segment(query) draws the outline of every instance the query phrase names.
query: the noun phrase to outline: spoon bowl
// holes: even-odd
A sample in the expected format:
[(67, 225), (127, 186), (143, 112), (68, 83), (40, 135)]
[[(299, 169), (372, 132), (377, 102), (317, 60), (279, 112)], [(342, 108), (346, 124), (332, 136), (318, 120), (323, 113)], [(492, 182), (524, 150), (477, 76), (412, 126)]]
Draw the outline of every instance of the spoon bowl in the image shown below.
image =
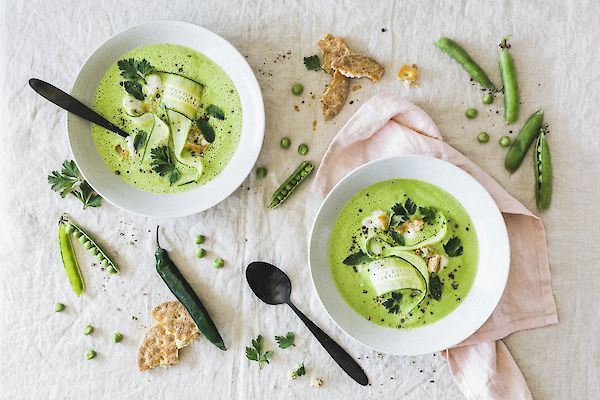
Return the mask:
[(249, 285), (254, 293), (259, 299), (268, 304), (273, 305), (288, 303), (290, 299), (291, 289), (291, 282), (288, 276), (282, 270), (271, 264), (264, 262), (253, 262), (246, 268), (246, 277)]

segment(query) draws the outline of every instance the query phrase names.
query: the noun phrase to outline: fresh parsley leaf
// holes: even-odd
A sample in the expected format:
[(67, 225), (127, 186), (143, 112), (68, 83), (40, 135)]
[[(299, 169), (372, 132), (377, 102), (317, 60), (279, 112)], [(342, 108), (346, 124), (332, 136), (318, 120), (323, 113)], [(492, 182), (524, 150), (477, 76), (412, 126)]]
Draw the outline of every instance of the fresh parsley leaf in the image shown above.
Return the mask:
[(370, 257), (362, 251), (358, 251), (358, 252), (350, 255), (343, 260), (343, 264), (348, 265), (356, 265), (366, 263), (370, 261), (371, 261), (371, 257)]
[(137, 69), (142, 78), (144, 78), (148, 75), (154, 72), (154, 68), (146, 59), (142, 59), (137, 65)]
[(390, 230), (389, 233), (389, 234), (396, 244), (400, 246), (404, 246), (405, 245), (405, 241), (403, 235), (400, 233), (394, 230)]
[(294, 379), (298, 377), (302, 376), (306, 374), (304, 363), (302, 363), (298, 365), (297, 369), (292, 372), (291, 374), (291, 378)]
[(459, 238), (455, 236), (450, 239), (449, 239), (447, 243), (443, 245), (443, 247), (447, 254), (451, 257), (455, 257), (460, 256), (463, 252), (463, 247), (461, 246), (461, 242)]
[(121, 72), (121, 76), (125, 79), (131, 81), (137, 81), (141, 79), (143, 80), (145, 77), (154, 71), (154, 67), (145, 59), (139, 61), (135, 59), (132, 58), (128, 59), (119, 60), (117, 64)]
[(408, 215), (407, 211), (401, 203), (396, 203), (392, 208), (393, 215), (392, 218), (397, 215), (400, 219), (399, 223), (400, 223), (407, 219)]
[(285, 349), (291, 346), (295, 346), (294, 342), (295, 336), (293, 332), (289, 332), (284, 336), (275, 336), (275, 339), (278, 345), (281, 349)]
[(212, 104), (208, 106), (206, 110), (207, 114), (215, 118), (220, 120), (224, 120), (225, 119), (225, 115), (222, 109), (219, 107), (213, 104)]
[(406, 201), (404, 206), (406, 210), (409, 215), (413, 215), (415, 214), (417, 210), (417, 205), (411, 200), (413, 199), (408, 198)]
[(400, 302), (402, 298), (402, 297), (401, 293), (397, 292), (392, 292), (390, 297), (383, 302), (382, 304), (388, 311), (388, 313), (392, 313), (397, 314), (400, 312)]
[(205, 140), (210, 143), (213, 143), (215, 139), (215, 132), (213, 128), (207, 119), (202, 119), (202, 118), (197, 120), (197, 125), (201, 132), (204, 137)]
[(429, 280), (429, 290), (432, 297), (434, 299), (438, 302), (441, 298), (442, 294), (442, 287), (443, 285), (438, 275), (432, 275)]
[(421, 214), (425, 223), (433, 224), (435, 221), (436, 216), (436, 212), (434, 208), (432, 207), (419, 207), (419, 211)]
[(142, 87), (140, 83), (136, 81), (125, 81), (123, 84), (125, 91), (131, 95), (135, 98), (141, 101), (142, 101), (146, 98), (145, 97), (142, 91)]
[(61, 197), (65, 197), (80, 180), (78, 173), (78, 168), (73, 160), (65, 160), (62, 165), (62, 168), (60, 172), (56, 171), (52, 171), (50, 176), (48, 174), (48, 182), (51, 186), (51, 189), (56, 192), (60, 192)]
[(321, 62), (318, 56), (314, 55), (309, 57), (304, 57), (303, 60), (304, 64), (308, 70), (317, 70), (321, 69)]
[(252, 347), (246, 347), (245, 352), (247, 359), (258, 362), (259, 368), (262, 368), (263, 364), (268, 364), (270, 359), (274, 353), (270, 350), (263, 353), (264, 339), (261, 334), (256, 339), (251, 341)]
[(138, 152), (140, 151), (147, 141), (148, 135), (145, 131), (140, 131), (135, 135), (133, 145), (135, 150)]
[(89, 207), (100, 207), (102, 199), (92, 188), (86, 181), (80, 178), (78, 169), (74, 161), (70, 160), (67, 160), (63, 162), (61, 171), (52, 171), (48, 177), (48, 181), (53, 191), (58, 192), (63, 198), (69, 193), (80, 200), (83, 204), (83, 208), (85, 209)]
[(153, 171), (157, 173), (161, 176), (167, 176), (171, 185), (180, 179), (181, 175), (179, 171), (176, 167), (174, 162), (172, 161), (170, 151), (168, 146), (162, 146), (151, 149), (151, 166)]

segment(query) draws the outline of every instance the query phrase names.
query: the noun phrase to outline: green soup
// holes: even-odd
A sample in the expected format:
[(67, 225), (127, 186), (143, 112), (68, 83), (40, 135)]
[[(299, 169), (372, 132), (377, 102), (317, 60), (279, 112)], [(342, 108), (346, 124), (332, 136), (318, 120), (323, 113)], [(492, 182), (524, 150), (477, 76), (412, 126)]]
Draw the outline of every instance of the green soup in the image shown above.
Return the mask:
[[(364, 189), (351, 198), (339, 213), (332, 230), (328, 245), (330, 269), (335, 283), (343, 298), (356, 312), (370, 321), (379, 325), (396, 328), (413, 328), (432, 323), (451, 313), (467, 296), (476, 275), (478, 259), (478, 243), (471, 219), (465, 210), (453, 196), (438, 187), (418, 180), (394, 179), (377, 183)], [(407, 260), (417, 255), (427, 267), (425, 274), (430, 282), (426, 291), (415, 290), (413, 286), (381, 295), (380, 282), (374, 278), (384, 259), (383, 254), (394, 253), (394, 249), (401, 249), (396, 254), (408, 254)], [(409, 264), (402, 262), (403, 271), (421, 278)], [(372, 237), (383, 238), (383, 250), (372, 245)], [(411, 239), (415, 242), (414, 248), (405, 251)], [(429, 243), (418, 241), (429, 236)], [(427, 243), (426, 247), (417, 247), (420, 243)], [(382, 250), (381, 255), (369, 253)], [(432, 217), (434, 211), (437, 219)], [(424, 300), (419, 301), (421, 294)]]
[[(140, 189), (157, 193), (169, 193), (190, 190), (206, 183), (221, 173), (234, 154), (240, 139), (242, 123), (242, 113), (240, 100), (234, 84), (221, 68), (209, 58), (191, 49), (182, 46), (170, 44), (151, 44), (133, 50), (122, 56), (119, 60), (132, 59), (141, 60), (145, 59), (158, 71), (162, 71), (187, 78), (203, 85), (198, 116), (206, 119), (214, 131), (214, 140), (201, 155), (203, 166), (202, 172), (196, 180), (186, 184), (170, 183), (168, 178), (153, 171), (151, 162), (142, 162), (134, 157), (123, 157), (115, 150), (119, 144), (123, 150), (127, 148), (127, 142), (118, 135), (96, 125), (92, 125), (93, 139), (100, 155), (108, 168), (126, 182)], [(131, 116), (126, 113), (123, 107), (123, 97), (126, 93), (123, 86), (124, 78), (116, 61), (108, 70), (98, 86), (93, 102), (93, 109), (106, 118), (132, 135), (140, 130)], [(216, 105), (223, 111), (224, 119), (215, 118), (207, 114), (207, 108), (211, 105)], [(194, 168), (177, 162), (176, 166), (182, 177), (191, 174)]]

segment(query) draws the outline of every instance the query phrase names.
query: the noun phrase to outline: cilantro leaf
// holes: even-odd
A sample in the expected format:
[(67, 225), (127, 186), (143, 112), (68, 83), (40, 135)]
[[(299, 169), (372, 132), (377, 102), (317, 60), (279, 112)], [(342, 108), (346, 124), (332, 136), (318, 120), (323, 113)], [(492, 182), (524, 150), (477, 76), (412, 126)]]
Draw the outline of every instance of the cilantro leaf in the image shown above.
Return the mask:
[(370, 257), (362, 251), (358, 251), (358, 252), (350, 255), (343, 260), (343, 264), (352, 266), (354, 265), (363, 264), (368, 262), (371, 261), (371, 257)]
[(101, 198), (86, 181), (82, 181), (80, 185), (78, 190), (73, 191), (72, 194), (80, 200), (83, 204), (83, 208), (85, 209), (89, 207), (99, 207), (101, 204)]
[(263, 353), (264, 338), (260, 334), (256, 339), (251, 341), (252, 347), (246, 347), (245, 350), (246, 358), (252, 361), (256, 361), (261, 369), (264, 364), (269, 364), (269, 359), (273, 356), (274, 352), (270, 350)]
[(215, 132), (213, 128), (210, 124), (208, 120), (201, 118), (197, 120), (197, 125), (201, 132), (204, 137), (205, 140), (210, 143), (213, 143), (215, 139)]
[(398, 222), (402, 222), (408, 218), (408, 214), (407, 211), (401, 203), (397, 203), (391, 208), (393, 213), (392, 220), (394, 216), (398, 216), (401, 220)]
[(302, 376), (306, 374), (304, 363), (302, 363), (298, 365), (298, 366), (291, 374), (291, 378), (294, 379), (298, 377)]
[(388, 313), (392, 313), (397, 314), (400, 312), (400, 302), (402, 298), (402, 297), (401, 293), (397, 292), (392, 292), (390, 297), (383, 302), (382, 304), (388, 311)]
[(447, 254), (451, 257), (455, 257), (460, 256), (463, 252), (463, 247), (461, 246), (461, 242), (459, 238), (455, 236), (451, 238), (450, 238), (447, 243), (443, 245), (443, 247)]
[(48, 182), (51, 186), (52, 190), (59, 193), (63, 199), (68, 193), (79, 199), (83, 204), (83, 208), (85, 209), (89, 207), (100, 207), (102, 199), (85, 180), (80, 178), (78, 168), (74, 161), (70, 160), (63, 161), (61, 172), (53, 171), (48, 176)]
[(308, 70), (317, 70), (321, 69), (321, 62), (318, 56), (314, 55), (309, 57), (304, 57), (303, 60), (304, 64)]
[(429, 290), (432, 297), (434, 299), (438, 302), (441, 298), (442, 294), (442, 287), (443, 285), (438, 275), (432, 275), (429, 280)]
[(417, 210), (417, 205), (411, 200), (413, 199), (408, 198), (406, 201), (404, 206), (406, 210), (409, 215), (414, 215)]
[(142, 59), (137, 65), (137, 69), (139, 74), (144, 78), (148, 75), (152, 73), (154, 71), (154, 67), (145, 59)]
[(135, 81), (125, 81), (123, 84), (124, 90), (135, 98), (141, 101), (142, 101), (146, 98), (145, 97), (142, 91), (142, 87), (140, 83)]
[(212, 104), (208, 106), (206, 110), (207, 114), (215, 118), (220, 120), (224, 120), (225, 116), (223, 110), (219, 107), (213, 104)]
[(172, 161), (170, 152), (168, 146), (164, 146), (158, 147), (151, 149), (151, 166), (153, 171), (157, 173), (161, 176), (167, 176), (171, 185), (180, 179), (181, 175), (179, 171), (176, 167), (174, 162)]
[(436, 210), (432, 207), (419, 207), (419, 211), (421, 214), (423, 218), (424, 222), (428, 223), (429, 224), (433, 224), (435, 220), (436, 215)]
[(140, 131), (135, 135), (133, 145), (135, 150), (139, 152), (145, 144), (147, 142), (148, 134), (144, 131)]
[(289, 332), (284, 336), (275, 336), (275, 339), (278, 345), (281, 349), (285, 349), (291, 346), (295, 346), (294, 342), (295, 336), (293, 332)]
[(125, 79), (129, 81), (137, 81), (141, 79), (143, 80), (145, 77), (154, 71), (154, 67), (145, 59), (139, 61), (133, 58), (127, 59), (119, 60), (117, 64), (121, 72), (121, 76)]
[(389, 233), (389, 234), (396, 244), (400, 246), (404, 246), (405, 245), (405, 241), (403, 235), (400, 233), (394, 230), (390, 230)]

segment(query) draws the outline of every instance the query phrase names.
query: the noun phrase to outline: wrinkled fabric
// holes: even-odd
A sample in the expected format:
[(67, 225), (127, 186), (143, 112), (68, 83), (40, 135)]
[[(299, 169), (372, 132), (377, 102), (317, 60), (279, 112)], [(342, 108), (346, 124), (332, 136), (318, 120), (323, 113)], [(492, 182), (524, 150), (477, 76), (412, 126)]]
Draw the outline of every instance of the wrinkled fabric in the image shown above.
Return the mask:
[(313, 190), (323, 195), (327, 194), (338, 181), (353, 170), (369, 161), (395, 156), (419, 154), (439, 158), (454, 164), (468, 172), (484, 186), (492, 196), (504, 216), (510, 240), (511, 262), (508, 282), (499, 304), (491, 316), (478, 331), (455, 348), (448, 349), (444, 354), (450, 364), (450, 371), (464, 394), (471, 399), (531, 399), (531, 394), (517, 365), (500, 339), (518, 330), (533, 328), (557, 323), (558, 319), (552, 291), (545, 233), (541, 220), (529, 211), (475, 164), (455, 149), (445, 143), (433, 120), (421, 109), (401, 97), (389, 95), (377, 95), (364, 104), (348, 121), (333, 140), (324, 157), (313, 184)]

